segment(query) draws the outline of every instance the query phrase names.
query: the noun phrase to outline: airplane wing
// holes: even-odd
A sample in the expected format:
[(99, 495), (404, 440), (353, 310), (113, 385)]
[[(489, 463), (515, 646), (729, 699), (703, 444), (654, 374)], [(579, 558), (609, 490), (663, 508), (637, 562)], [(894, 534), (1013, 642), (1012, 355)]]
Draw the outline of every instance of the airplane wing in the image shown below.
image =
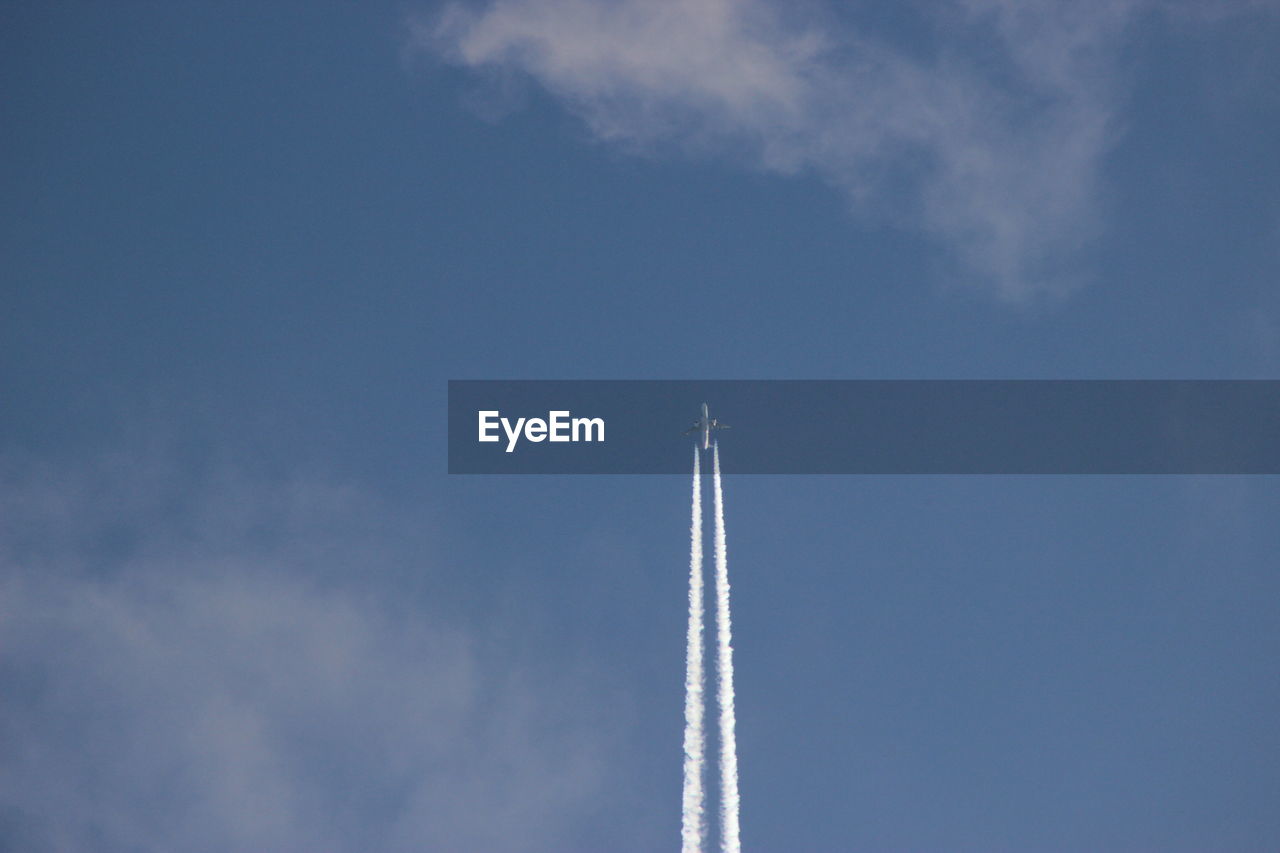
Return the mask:
[(699, 427), (696, 425), (683, 432), (682, 435), (688, 435), (698, 431)]
[(717, 429), (728, 429), (732, 428), (731, 425), (723, 424), (717, 424)]

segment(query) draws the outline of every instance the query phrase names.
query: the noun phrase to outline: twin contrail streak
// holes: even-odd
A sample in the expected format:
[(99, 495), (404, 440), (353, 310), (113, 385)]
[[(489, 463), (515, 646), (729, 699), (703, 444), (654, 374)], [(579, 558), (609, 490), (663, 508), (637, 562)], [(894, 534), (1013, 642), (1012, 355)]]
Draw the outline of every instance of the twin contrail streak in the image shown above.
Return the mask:
[(717, 629), (717, 663), (720, 742), (721, 810), (722, 850), (726, 853), (740, 853), (738, 772), (736, 746), (731, 623), (730, 618), (730, 588), (728, 576), (722, 490), (717, 442), (713, 447), (713, 472), (715, 528), (715, 582)]
[[(691, 536), (687, 641), (682, 820), (682, 853), (703, 853), (705, 838), (705, 797), (704, 778), (705, 750), (704, 600), (700, 451), (695, 443), (692, 482)], [(721, 797), (719, 820), (722, 853), (740, 853), (739, 800), (730, 601), (722, 488), (718, 448), (716, 443), (713, 450), (715, 592), (717, 632), (716, 666), (720, 740), (719, 763)]]
[(695, 444), (692, 486), (692, 503), (687, 642), (682, 821), (682, 853), (700, 853), (703, 849), (704, 827), (704, 791), (703, 782), (705, 747), (704, 728), (703, 605), (704, 592), (703, 574), (701, 489), (699, 451)]

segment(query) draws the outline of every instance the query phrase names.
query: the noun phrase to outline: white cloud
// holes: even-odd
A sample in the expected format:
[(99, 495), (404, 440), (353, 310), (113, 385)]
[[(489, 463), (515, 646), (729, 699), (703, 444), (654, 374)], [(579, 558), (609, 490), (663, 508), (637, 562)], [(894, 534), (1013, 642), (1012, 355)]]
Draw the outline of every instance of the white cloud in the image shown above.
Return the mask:
[[(426, 573), (413, 532), (398, 528), (392, 513), (356, 491), (312, 482), (273, 483), (226, 475), (198, 488), (162, 477), (128, 477), (129, 466), (111, 464), (91, 475), (57, 466), (8, 465), (0, 482), (0, 507), (13, 511), (0, 535), (0, 753), (0, 849), (189, 851), (494, 850), (562, 849), (575, 823), (599, 808), (599, 781), (615, 734), (590, 710), (613, 699), (582, 700), (581, 671), (527, 670), (484, 652), (485, 631), (422, 601), (406, 600), (402, 567)], [(182, 492), (190, 506), (165, 517), (164, 506)]]
[(789, 5), (771, 0), (494, 0), (478, 11), (455, 3), (415, 30), (416, 43), (468, 68), (524, 71), (572, 108), (598, 138), (639, 151), (673, 145), (694, 153), (728, 153), (764, 170), (783, 173), (812, 172), (847, 193), (859, 215), (921, 227), (1004, 299), (1021, 300), (1069, 288), (1077, 252), (1097, 234), (1103, 220), (1098, 186), (1101, 161), (1115, 139), (1123, 85), (1117, 66), (1123, 33), (1146, 3), (1141, 0), (962, 0), (904, 8), (929, 16), (929, 30), (919, 41), (931, 50), (910, 52), (806, 3)]

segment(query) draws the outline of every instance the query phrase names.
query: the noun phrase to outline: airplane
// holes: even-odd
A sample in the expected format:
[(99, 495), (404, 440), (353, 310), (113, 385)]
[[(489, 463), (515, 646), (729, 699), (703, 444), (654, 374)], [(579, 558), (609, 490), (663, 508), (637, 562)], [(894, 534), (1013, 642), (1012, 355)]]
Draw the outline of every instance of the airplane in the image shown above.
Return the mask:
[(682, 435), (688, 435), (695, 432), (701, 432), (700, 442), (703, 450), (709, 449), (712, 430), (731, 428), (730, 425), (719, 423), (718, 420), (710, 417), (707, 404), (703, 403), (701, 407), (701, 417)]

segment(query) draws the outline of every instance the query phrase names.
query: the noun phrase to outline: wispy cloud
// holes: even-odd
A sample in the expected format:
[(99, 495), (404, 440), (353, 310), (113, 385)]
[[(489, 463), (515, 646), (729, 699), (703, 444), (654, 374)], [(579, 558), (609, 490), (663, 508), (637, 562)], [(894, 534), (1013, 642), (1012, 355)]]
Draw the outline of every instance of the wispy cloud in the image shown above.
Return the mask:
[(5, 684), (0, 709), (0, 848), (35, 850), (563, 850), (575, 823), (599, 806), (598, 786), (611, 739), (588, 709), (568, 672), (528, 672), (485, 651), (485, 629), (404, 594), (404, 569), (430, 573), (415, 533), (365, 494), (315, 480), (269, 481), (225, 473), (198, 485), (155, 474), (162, 467), (122, 455), (106, 466), (0, 465), (0, 674)]
[(455, 4), (414, 28), (416, 43), (463, 67), (525, 71), (578, 114), (598, 138), (635, 150), (653, 151), (672, 146), (698, 154), (728, 154), (761, 169), (786, 174), (813, 172), (847, 194), (859, 216), (921, 228), (975, 277), (1005, 299), (1020, 301), (1071, 287), (1079, 250), (1098, 234), (1103, 218), (1098, 182), (1102, 159), (1117, 137), (1117, 112), (1125, 91), (1118, 65), (1124, 33), (1138, 14), (1155, 1), (957, 0), (940, 4), (901, 5), (898, 14), (916, 15), (918, 49), (910, 50), (820, 6), (756, 0), (495, 0), (479, 8)]

